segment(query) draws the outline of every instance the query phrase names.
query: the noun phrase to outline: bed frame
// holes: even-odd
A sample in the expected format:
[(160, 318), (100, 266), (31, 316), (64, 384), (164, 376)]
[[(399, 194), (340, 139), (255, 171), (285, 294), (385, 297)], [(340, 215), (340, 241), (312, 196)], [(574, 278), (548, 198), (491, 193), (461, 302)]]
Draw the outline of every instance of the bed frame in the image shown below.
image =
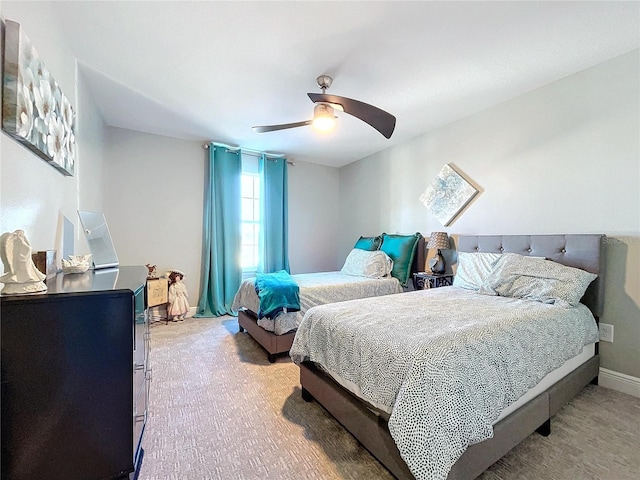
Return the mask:
[(270, 331), (264, 329), (257, 324), (257, 316), (255, 312), (247, 309), (241, 309), (238, 313), (239, 332), (247, 331), (253, 338), (257, 342), (268, 352), (268, 362), (274, 363), (278, 354), (288, 352), (290, 349), (296, 332), (292, 331), (282, 335), (277, 335)]
[[(494, 437), (469, 447), (451, 469), (447, 480), (474, 479), (534, 431), (546, 436), (550, 434), (551, 417), (578, 394), (589, 382), (597, 384), (599, 368), (599, 357), (596, 343), (595, 356), (545, 391), (494, 425)], [(597, 320), (602, 313), (604, 297), (604, 235), (543, 235), (459, 236), (457, 251), (470, 252), (490, 252), (501, 253), (510, 252), (533, 256), (543, 256), (551, 260), (598, 274), (585, 293), (582, 302), (590, 308)], [(316, 400), (330, 413), (399, 480), (414, 480), (413, 476), (400, 454), (390, 434), (385, 420), (365, 406), (363, 402), (335, 382), (311, 363), (307, 362), (300, 365), (300, 378), (303, 398), (307, 401)]]
[[(241, 309), (238, 313), (239, 332), (247, 331), (268, 353), (268, 359), (270, 363), (275, 363), (277, 355), (289, 352), (295, 336), (295, 330), (282, 335), (277, 335), (260, 327), (257, 323), (257, 314), (251, 310), (245, 309)], [(426, 254), (424, 237), (420, 237), (418, 241), (413, 261), (409, 280), (407, 284), (407, 290), (414, 290), (412, 279), (413, 273), (424, 271)]]

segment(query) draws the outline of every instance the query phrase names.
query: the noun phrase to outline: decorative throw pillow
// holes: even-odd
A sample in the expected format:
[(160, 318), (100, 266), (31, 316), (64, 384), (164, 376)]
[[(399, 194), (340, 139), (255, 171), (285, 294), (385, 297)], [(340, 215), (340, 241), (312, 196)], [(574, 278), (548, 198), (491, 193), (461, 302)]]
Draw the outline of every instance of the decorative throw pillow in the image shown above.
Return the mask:
[(386, 253), (393, 261), (393, 269), (391, 275), (398, 279), (403, 287), (406, 287), (411, 273), (411, 269), (418, 241), (423, 236), (419, 233), (412, 235), (391, 235), (384, 233), (382, 235), (382, 243), (379, 249)]
[(382, 242), (382, 236), (369, 237), (365, 237), (361, 236), (354, 246), (354, 248), (370, 251), (374, 251), (379, 250)]
[(457, 268), (452, 285), (462, 288), (474, 290), (478, 291), (493, 269), (496, 263), (503, 254), (484, 252), (458, 252)]
[(393, 267), (393, 261), (383, 251), (370, 251), (354, 248), (347, 257), (341, 272), (350, 275), (374, 278), (380, 278), (388, 276), (391, 272)]
[(567, 266), (548, 260), (509, 253), (503, 255), (497, 262), (493, 271), (480, 288), (479, 293), (529, 299), (543, 303), (576, 306), (580, 301), (589, 285), (598, 276), (580, 269)]

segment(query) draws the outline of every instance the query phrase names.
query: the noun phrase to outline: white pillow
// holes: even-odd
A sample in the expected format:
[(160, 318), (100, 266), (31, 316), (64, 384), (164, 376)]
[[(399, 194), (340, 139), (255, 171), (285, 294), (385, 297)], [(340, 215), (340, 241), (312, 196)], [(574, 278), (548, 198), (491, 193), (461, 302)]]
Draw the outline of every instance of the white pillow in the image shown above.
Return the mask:
[(381, 251), (370, 251), (354, 248), (349, 254), (345, 261), (345, 263), (341, 270), (342, 273), (350, 275), (374, 278), (380, 278), (388, 276), (391, 272), (393, 267), (393, 260), (385, 253)]
[(492, 273), (486, 280), (479, 291), (479, 293), (517, 298), (525, 298), (543, 303), (567, 306), (577, 306), (590, 283), (598, 276), (577, 268), (566, 266), (559, 263), (544, 259), (513, 254), (505, 254), (497, 263)]
[(502, 254), (485, 252), (458, 252), (457, 270), (453, 281), (453, 285), (459, 287), (478, 291), (484, 282), (493, 269), (498, 260)]

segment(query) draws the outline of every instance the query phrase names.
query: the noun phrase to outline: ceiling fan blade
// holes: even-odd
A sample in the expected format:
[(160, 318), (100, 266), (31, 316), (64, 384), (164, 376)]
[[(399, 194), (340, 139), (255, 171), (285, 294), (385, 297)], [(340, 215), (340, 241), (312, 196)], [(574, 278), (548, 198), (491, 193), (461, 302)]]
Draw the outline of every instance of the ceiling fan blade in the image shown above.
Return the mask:
[(315, 103), (321, 102), (342, 105), (344, 112), (356, 117), (368, 124), (380, 132), (387, 139), (391, 137), (395, 128), (396, 118), (387, 112), (369, 104), (356, 100), (344, 97), (328, 94), (308, 93), (309, 98)]
[(280, 130), (294, 128), (313, 124), (313, 120), (307, 120), (309, 121), (304, 121), (292, 123), (275, 125), (263, 126), (255, 126), (251, 128), (258, 133), (263, 133)]

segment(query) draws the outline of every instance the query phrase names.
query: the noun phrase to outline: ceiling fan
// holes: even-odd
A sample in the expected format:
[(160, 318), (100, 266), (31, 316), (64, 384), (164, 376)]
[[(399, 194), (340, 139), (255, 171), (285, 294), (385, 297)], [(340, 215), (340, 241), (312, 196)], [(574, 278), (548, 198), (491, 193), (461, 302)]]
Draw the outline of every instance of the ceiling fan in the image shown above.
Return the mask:
[(319, 129), (327, 130), (333, 127), (335, 123), (334, 110), (341, 111), (351, 115), (365, 122), (381, 133), (386, 139), (390, 138), (395, 128), (396, 118), (389, 113), (367, 103), (341, 96), (326, 94), (326, 89), (330, 87), (333, 81), (332, 77), (325, 75), (319, 75), (316, 80), (323, 93), (308, 93), (309, 98), (316, 104), (314, 108), (314, 118), (310, 120), (285, 124), (252, 127), (257, 133), (262, 133), (304, 126), (312, 124)]

